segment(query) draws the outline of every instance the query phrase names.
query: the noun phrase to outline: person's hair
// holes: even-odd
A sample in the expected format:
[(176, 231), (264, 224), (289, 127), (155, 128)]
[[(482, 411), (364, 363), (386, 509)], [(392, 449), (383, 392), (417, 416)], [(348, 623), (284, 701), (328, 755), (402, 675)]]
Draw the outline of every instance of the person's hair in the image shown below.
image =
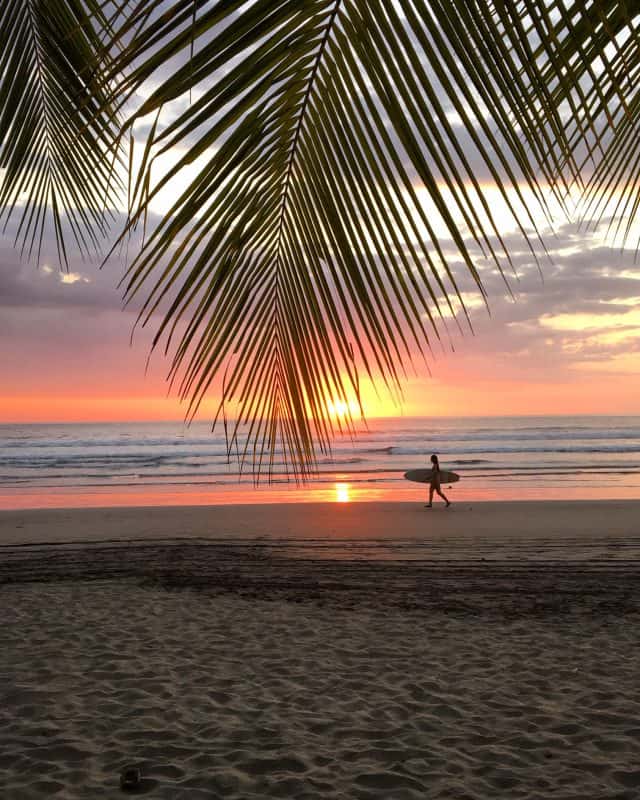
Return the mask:
[(438, 464), (438, 458), (436, 454), (432, 454), (434, 455), (431, 455), (431, 459), (430, 459), (433, 464)]

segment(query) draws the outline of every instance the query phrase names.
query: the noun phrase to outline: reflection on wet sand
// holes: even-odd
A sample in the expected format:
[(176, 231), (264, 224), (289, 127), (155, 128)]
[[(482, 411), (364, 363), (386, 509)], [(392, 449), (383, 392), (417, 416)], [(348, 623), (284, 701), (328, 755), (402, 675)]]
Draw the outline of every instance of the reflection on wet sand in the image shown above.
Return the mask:
[[(238, 487), (169, 486), (51, 487), (14, 488), (0, 491), (0, 509), (121, 507), (234, 505), (319, 503), (402, 502), (424, 504), (426, 496), (425, 486), (400, 480), (393, 487), (351, 482), (311, 483), (305, 486), (286, 484)], [(498, 488), (465, 484), (464, 480), (445, 489), (453, 504), (482, 501), (595, 500), (591, 487), (560, 484), (555, 487), (542, 486), (537, 488), (503, 484)], [(639, 490), (634, 486), (601, 487), (597, 499), (608, 500), (637, 499)]]

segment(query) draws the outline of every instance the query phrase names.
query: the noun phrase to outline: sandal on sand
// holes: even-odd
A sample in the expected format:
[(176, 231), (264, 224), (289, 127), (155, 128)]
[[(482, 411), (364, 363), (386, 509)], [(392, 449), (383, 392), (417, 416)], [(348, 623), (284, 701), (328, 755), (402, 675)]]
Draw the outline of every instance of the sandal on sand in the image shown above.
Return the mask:
[(432, 504), (427, 504), (423, 507), (428, 508), (432, 508)]
[(141, 787), (141, 772), (139, 768), (135, 767), (127, 767), (120, 773), (120, 788), (124, 791), (134, 791)]

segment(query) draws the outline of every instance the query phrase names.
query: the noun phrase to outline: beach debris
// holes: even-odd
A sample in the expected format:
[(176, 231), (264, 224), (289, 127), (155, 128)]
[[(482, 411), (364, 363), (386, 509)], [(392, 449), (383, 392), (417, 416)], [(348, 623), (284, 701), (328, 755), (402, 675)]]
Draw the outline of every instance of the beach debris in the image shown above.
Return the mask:
[(140, 768), (133, 766), (128, 766), (121, 771), (120, 778), (120, 787), (122, 791), (130, 792), (135, 791), (140, 788), (142, 778)]

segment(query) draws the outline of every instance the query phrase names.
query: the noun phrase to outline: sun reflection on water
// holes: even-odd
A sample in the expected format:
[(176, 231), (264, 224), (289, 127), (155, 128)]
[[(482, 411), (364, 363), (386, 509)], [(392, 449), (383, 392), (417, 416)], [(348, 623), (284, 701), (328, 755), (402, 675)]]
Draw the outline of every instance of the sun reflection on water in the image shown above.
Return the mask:
[(342, 503), (346, 503), (350, 501), (350, 494), (349, 496), (350, 485), (347, 483), (335, 483), (335, 498), (336, 502)]

